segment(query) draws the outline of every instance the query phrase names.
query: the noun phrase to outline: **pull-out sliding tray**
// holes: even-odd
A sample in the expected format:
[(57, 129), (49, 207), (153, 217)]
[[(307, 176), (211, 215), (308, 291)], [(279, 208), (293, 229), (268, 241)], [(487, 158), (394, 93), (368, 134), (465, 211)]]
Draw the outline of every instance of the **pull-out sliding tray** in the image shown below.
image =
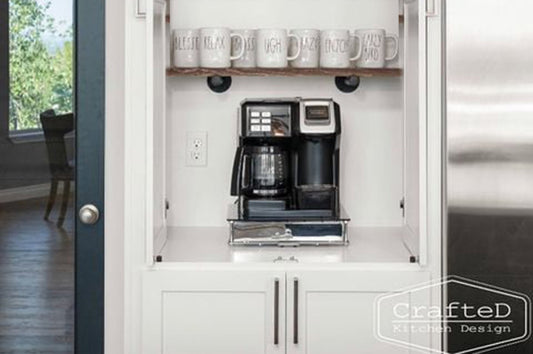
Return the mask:
[(309, 245), (313, 246), (332, 245), (348, 245), (347, 225), (350, 220), (346, 215), (342, 207), (339, 218), (334, 218), (330, 215), (325, 215), (322, 210), (308, 210), (309, 214), (301, 214), (302, 211), (285, 211), (281, 213), (273, 209), (273, 213), (246, 219), (239, 217), (236, 205), (230, 205), (228, 220), (230, 227), (230, 236), (229, 241), (230, 245), (259, 246), (300, 246)]

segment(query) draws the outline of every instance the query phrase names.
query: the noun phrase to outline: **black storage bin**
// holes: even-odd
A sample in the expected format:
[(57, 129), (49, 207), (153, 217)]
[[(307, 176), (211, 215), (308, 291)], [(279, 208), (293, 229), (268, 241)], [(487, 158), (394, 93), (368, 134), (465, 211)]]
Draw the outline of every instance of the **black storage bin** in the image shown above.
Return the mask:
[(303, 185), (296, 187), (296, 193), (297, 209), (325, 209), (335, 211), (336, 209), (336, 203), (337, 187), (333, 185)]

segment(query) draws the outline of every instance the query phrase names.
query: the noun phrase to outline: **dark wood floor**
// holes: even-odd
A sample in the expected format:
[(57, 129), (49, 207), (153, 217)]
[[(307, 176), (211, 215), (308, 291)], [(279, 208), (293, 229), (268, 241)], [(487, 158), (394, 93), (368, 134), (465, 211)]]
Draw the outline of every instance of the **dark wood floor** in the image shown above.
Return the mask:
[(55, 224), (60, 202), (59, 197), (48, 222), (43, 220), (46, 199), (35, 199), (19, 202), (0, 204), (0, 353), (73, 353), (74, 277), (74, 226), (72, 205), (70, 205), (63, 228), (59, 229)]

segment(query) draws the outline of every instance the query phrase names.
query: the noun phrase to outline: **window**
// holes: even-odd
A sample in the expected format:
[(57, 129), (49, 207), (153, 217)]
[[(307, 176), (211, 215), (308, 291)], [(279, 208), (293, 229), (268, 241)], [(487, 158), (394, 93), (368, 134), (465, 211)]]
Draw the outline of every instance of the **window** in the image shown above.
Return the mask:
[(22, 134), (40, 130), (39, 113), (52, 108), (58, 113), (64, 113), (73, 111), (73, 55), (72, 0), (9, 0), (9, 110), (8, 129), (10, 135)]

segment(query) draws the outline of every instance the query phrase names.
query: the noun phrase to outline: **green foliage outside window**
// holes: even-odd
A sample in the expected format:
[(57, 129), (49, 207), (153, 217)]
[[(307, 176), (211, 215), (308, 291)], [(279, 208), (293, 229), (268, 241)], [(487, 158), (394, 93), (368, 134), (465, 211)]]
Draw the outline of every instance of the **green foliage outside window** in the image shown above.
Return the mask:
[[(40, 129), (39, 114), (44, 111), (51, 108), (60, 113), (72, 112), (73, 106), (73, 63), (72, 28), (60, 33), (56, 26), (56, 21), (46, 12), (50, 6), (50, 0), (9, 0), (9, 16), (10, 86), (10, 108), (9, 127), (11, 131), (17, 130)], [(45, 41), (45, 35), (53, 35), (64, 39), (61, 46), (57, 48), (50, 48)]]

